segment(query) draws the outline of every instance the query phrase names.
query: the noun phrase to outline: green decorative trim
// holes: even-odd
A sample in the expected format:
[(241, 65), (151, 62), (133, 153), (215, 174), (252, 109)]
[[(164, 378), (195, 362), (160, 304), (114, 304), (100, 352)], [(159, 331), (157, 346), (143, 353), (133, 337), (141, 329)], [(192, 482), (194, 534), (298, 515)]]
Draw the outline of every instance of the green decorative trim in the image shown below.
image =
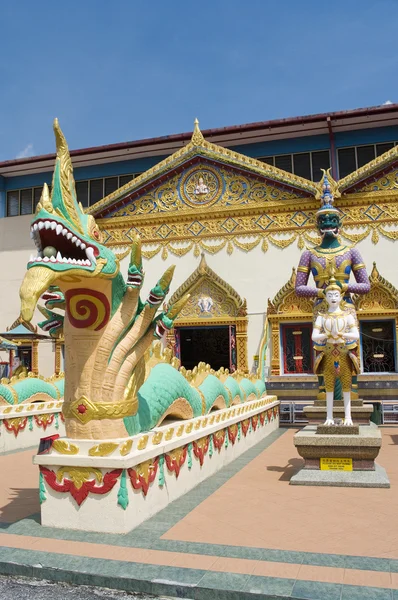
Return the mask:
[(46, 491), (43, 474), (40, 471), (39, 478), (39, 498), (40, 504), (44, 503), (46, 500)]
[(252, 433), (253, 430), (252, 425), (252, 420), (250, 417), (249, 426), (248, 433)]
[(58, 430), (59, 428), (59, 413), (55, 413), (55, 429)]
[(120, 485), (117, 497), (118, 499), (118, 505), (122, 507), (123, 510), (127, 510), (126, 509), (129, 504), (128, 491), (126, 483), (126, 471), (125, 468), (122, 472), (120, 480)]
[(34, 430), (33, 429), (33, 416), (31, 415), (29, 415), (28, 420), (29, 424), (28, 426), (30, 431)]
[(190, 470), (192, 467), (192, 443), (191, 441), (188, 445), (188, 469)]
[(159, 458), (159, 486), (162, 487), (163, 487), (165, 483), (164, 466), (165, 459), (164, 455), (161, 455)]
[(210, 435), (209, 446), (209, 454), (210, 458), (211, 458), (214, 452), (213, 439), (213, 435)]
[(241, 438), (241, 422), (238, 422), (238, 434), (237, 438), (239, 442)]
[(229, 444), (228, 428), (226, 428), (225, 431), (225, 438), (224, 447), (227, 448), (228, 448)]

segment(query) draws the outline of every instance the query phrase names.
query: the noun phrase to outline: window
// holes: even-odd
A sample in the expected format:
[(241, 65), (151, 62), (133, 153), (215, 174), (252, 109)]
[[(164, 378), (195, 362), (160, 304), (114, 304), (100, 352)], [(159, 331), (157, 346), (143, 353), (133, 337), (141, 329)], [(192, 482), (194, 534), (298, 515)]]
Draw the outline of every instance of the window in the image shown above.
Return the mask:
[(298, 154), (293, 155), (294, 173), (299, 176), (311, 180), (311, 166), (310, 153), (304, 153)]
[(307, 374), (313, 372), (313, 352), (311, 339), (312, 325), (306, 323), (297, 325), (285, 324), (281, 325), (282, 333), (282, 342), (283, 374)]
[(363, 372), (396, 372), (395, 336), (394, 331), (394, 322), (390, 320), (381, 320), (377, 321), (362, 321), (360, 324)]
[(291, 173), (293, 172), (292, 163), (292, 155), (288, 154), (290, 155), (285, 155), (275, 156), (275, 166), (278, 168)]
[[(139, 174), (130, 174), (75, 182), (77, 199), (82, 205), (84, 209), (97, 202), (109, 194), (133, 180)], [(12, 190), (7, 192), (6, 205), (6, 214), (8, 217), (21, 215), (25, 215), (34, 213), (41, 196), (42, 191), (42, 187), (36, 187), (17, 190)]]
[(339, 177), (341, 179), (363, 166), (375, 158), (386, 152), (395, 146), (398, 142), (385, 142), (387, 143), (374, 144), (338, 149), (338, 155)]
[(76, 182), (76, 193), (78, 202), (80, 202), (84, 208), (88, 207), (89, 203), (88, 198), (89, 198), (88, 193), (88, 181), (80, 181)]
[(316, 181), (320, 181), (322, 174), (321, 169), (328, 169), (330, 166), (330, 155), (329, 150), (323, 150), (321, 151), (281, 155), (276, 156), (262, 157), (258, 159), (263, 162), (281, 169), (295, 174), (309, 180)]
[(339, 149), (338, 153), (339, 173), (340, 180), (350, 173), (357, 169), (356, 162), (356, 155), (355, 148), (345, 148), (343, 149)]

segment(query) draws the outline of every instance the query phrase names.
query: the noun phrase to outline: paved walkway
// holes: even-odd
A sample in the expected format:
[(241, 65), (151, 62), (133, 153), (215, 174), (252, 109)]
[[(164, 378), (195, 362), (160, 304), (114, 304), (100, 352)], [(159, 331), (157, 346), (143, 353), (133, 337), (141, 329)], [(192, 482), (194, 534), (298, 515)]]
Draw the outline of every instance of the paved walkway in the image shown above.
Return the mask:
[(0, 573), (32, 576), (76, 583), (107, 586), (131, 591), (189, 598), (233, 599), (286, 597), (308, 599), (347, 600), (398, 600), (398, 527), (395, 516), (398, 503), (398, 463), (397, 458), (398, 428), (383, 428), (383, 446), (378, 461), (386, 469), (391, 481), (391, 489), (326, 488), (289, 486), (289, 478), (302, 466), (293, 445), (294, 431), (280, 429), (208, 480), (127, 535), (100, 534), (42, 528), (39, 521), (38, 471), (31, 463), (32, 451), (0, 457), (0, 470), (3, 486), (0, 490)]

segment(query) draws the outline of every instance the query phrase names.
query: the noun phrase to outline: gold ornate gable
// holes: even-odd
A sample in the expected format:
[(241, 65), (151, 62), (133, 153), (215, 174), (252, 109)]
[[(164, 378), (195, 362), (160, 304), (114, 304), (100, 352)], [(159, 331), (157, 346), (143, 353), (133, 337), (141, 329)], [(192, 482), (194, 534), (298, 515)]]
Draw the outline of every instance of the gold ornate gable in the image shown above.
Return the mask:
[[(202, 254), (199, 266), (177, 290), (171, 297), (169, 304), (173, 305), (186, 295), (191, 294), (189, 299), (175, 321), (174, 327), (228, 325), (236, 326), (237, 358), (237, 366), (239, 370), (248, 372), (247, 353), (247, 310), (246, 301), (226, 282), (213, 271), (207, 264), (204, 254)], [(168, 341), (170, 346), (174, 347), (174, 329), (169, 335)]]
[(363, 316), (368, 316), (382, 317), (387, 315), (398, 317), (398, 290), (389, 282), (380, 275), (375, 262), (370, 276), (371, 288), (370, 292), (362, 296), (357, 294), (354, 298), (354, 301), (359, 319)]
[(286, 318), (286, 315), (292, 315), (293, 318), (304, 316), (312, 315), (313, 303), (310, 298), (302, 297), (297, 296), (295, 291), (296, 273), (296, 269), (293, 267), (291, 276), (287, 283), (280, 289), (272, 301), (268, 300), (268, 315), (278, 315), (283, 314)]
[[(236, 247), (247, 252), (260, 245), (265, 252), (270, 242), (279, 247), (284, 247), (298, 238), (298, 228), (307, 228), (317, 207), (314, 197), (318, 185), (293, 174), (285, 172), (268, 164), (206, 141), (196, 121), (191, 141), (185, 146), (124, 186), (89, 208), (87, 212), (94, 215), (104, 235), (105, 243), (109, 246), (122, 248), (132, 243), (133, 236), (139, 234), (142, 240), (144, 257), (151, 258), (160, 252), (165, 260), (170, 252), (179, 256), (194, 250), (196, 257), (203, 251), (214, 253), (226, 248), (230, 255)], [(290, 231), (290, 239), (280, 233)]]

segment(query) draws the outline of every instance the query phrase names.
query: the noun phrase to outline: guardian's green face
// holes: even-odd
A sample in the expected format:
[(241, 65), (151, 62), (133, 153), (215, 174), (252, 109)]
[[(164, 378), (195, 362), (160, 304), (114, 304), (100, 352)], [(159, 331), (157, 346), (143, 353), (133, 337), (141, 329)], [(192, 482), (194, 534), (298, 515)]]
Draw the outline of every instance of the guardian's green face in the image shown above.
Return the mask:
[(317, 225), (319, 232), (322, 237), (337, 237), (341, 224), (339, 215), (334, 212), (330, 212), (319, 215), (317, 221)]

